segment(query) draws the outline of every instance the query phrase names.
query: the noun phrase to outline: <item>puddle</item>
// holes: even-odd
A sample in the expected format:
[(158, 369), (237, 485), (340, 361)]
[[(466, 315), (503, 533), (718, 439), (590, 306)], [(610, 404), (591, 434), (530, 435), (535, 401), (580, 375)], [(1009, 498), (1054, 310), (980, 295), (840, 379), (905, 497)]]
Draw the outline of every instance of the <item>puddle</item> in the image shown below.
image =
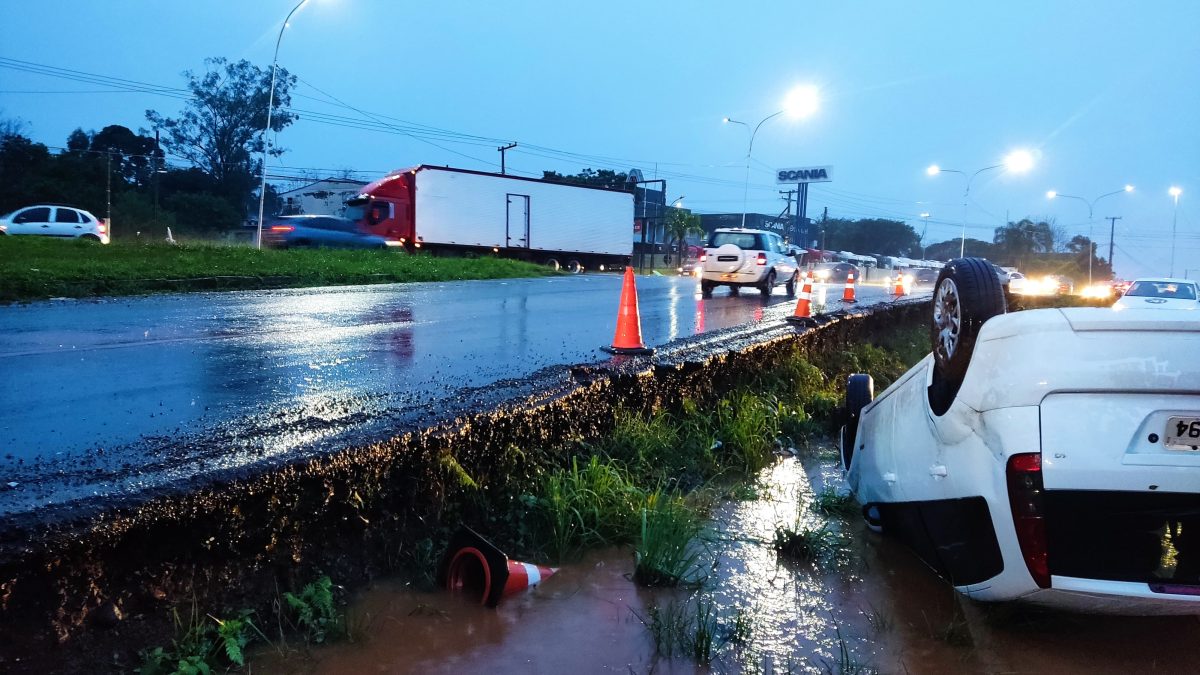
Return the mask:
[[(490, 610), (442, 592), (418, 593), (395, 582), (383, 582), (362, 593), (347, 613), (360, 635), (357, 642), (332, 645), (283, 658), (263, 649), (254, 662), (254, 672), (300, 674), (371, 673), (811, 673), (834, 672), (937, 673), (947, 672), (1064, 673), (1193, 672), (1193, 648), (1200, 638), (1198, 617), (1109, 617), (1055, 613), (1005, 605), (984, 605), (963, 601), (903, 546), (866, 531), (857, 518), (846, 521), (818, 515), (807, 508), (814, 494), (842, 479), (829, 454), (803, 459), (785, 459), (762, 473), (754, 500), (721, 502), (713, 513), (712, 564), (705, 587), (697, 592), (641, 589), (632, 583), (633, 557), (630, 548), (597, 550), (536, 587)], [(657, 654), (651, 632), (641, 623), (652, 607), (684, 602), (693, 595), (715, 603), (726, 638), (736, 615), (749, 627), (749, 639), (723, 645), (710, 667), (701, 667), (684, 657), (669, 659)], [(818, 564), (781, 561), (770, 545), (777, 525), (794, 525), (799, 514), (803, 524), (818, 527), (828, 519), (849, 542), (836, 560)]]

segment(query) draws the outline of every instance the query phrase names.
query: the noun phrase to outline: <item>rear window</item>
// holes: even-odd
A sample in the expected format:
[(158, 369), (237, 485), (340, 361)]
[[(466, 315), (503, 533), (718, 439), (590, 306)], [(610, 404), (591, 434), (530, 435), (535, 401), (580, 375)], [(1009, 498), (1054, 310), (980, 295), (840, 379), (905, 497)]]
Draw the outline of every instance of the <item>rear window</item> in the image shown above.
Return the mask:
[(1149, 281), (1138, 281), (1131, 285), (1125, 295), (1137, 297), (1152, 297), (1191, 300), (1197, 299), (1195, 286), (1190, 284), (1171, 282)]
[(56, 209), (55, 218), (55, 222), (60, 223), (79, 223), (80, 221), (78, 213), (72, 209), (60, 207)]
[(767, 250), (762, 242), (760, 234), (739, 232), (714, 232), (710, 237), (707, 244), (707, 248), (718, 248), (726, 244), (732, 244), (744, 250)]

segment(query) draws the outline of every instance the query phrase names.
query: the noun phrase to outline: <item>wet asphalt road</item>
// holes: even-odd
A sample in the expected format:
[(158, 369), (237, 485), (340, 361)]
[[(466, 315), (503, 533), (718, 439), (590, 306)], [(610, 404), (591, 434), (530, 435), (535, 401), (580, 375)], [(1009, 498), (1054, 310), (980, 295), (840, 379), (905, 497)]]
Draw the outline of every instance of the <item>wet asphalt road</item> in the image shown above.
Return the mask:
[[(11, 500), (21, 484), (41, 472), (86, 472), (91, 464), (133, 466), (162, 459), (173, 446), (221, 437), (275, 456), (321, 437), (321, 419), (342, 419), (360, 409), (369, 415), (371, 399), (402, 394), (407, 401), (429, 405), (465, 389), (528, 375), (548, 366), (600, 362), (609, 357), (597, 348), (612, 341), (621, 279), (613, 274), (572, 277), (151, 296), (97, 301), (67, 300), (0, 307), (0, 331), (5, 343), (0, 358), (0, 513), (36, 505), (42, 497)], [(694, 279), (644, 276), (638, 280), (643, 337), (652, 347), (698, 333), (782, 319), (796, 306), (780, 288), (767, 300), (754, 291), (734, 297), (721, 288), (712, 299), (701, 300)], [(889, 300), (882, 288), (860, 287), (860, 306)], [(829, 288), (829, 309), (840, 307), (841, 288)], [(300, 433), (291, 428), (301, 419), (309, 422)], [(86, 494), (103, 494), (92, 485)]]

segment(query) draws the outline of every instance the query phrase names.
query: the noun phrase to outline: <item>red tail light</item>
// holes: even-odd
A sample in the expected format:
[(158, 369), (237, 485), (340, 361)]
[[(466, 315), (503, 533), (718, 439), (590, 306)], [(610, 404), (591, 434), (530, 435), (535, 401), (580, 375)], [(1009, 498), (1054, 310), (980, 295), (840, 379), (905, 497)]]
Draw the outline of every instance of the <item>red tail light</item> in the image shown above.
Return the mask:
[(1015, 454), (1008, 459), (1006, 475), (1010, 504), (1019, 545), (1029, 572), (1039, 587), (1050, 588), (1045, 521), (1042, 495), (1043, 487), (1040, 453)]
[(270, 232), (282, 232), (280, 233), (292, 232), (295, 230), (295, 226), (285, 225), (275, 225), (270, 227)]
[(104, 219), (98, 219), (97, 231), (101, 234), (107, 234), (108, 230), (108, 226)]
[(759, 252), (757, 258), (757, 266), (765, 266), (767, 263), (767, 257), (765, 252)]
[(707, 259), (707, 253), (702, 253), (699, 258), (699, 262), (704, 263)]

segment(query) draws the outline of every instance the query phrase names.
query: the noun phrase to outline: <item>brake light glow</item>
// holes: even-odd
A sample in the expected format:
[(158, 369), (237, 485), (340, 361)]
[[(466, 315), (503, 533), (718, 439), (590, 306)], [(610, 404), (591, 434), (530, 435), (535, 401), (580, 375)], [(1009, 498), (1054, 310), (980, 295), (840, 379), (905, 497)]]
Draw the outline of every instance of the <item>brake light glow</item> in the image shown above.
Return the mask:
[(704, 263), (707, 259), (707, 253), (702, 253), (699, 258), (699, 262)]
[(765, 266), (767, 263), (767, 257), (765, 252), (759, 252), (757, 258), (757, 266)]
[(270, 227), (270, 231), (275, 232), (293, 232), (296, 228), (294, 226), (286, 225), (275, 225)]
[(100, 234), (107, 234), (108, 230), (107, 223), (102, 219), (98, 219), (97, 229)]
[(1010, 505), (1019, 546), (1028, 569), (1034, 581), (1042, 588), (1050, 588), (1045, 520), (1042, 494), (1044, 489), (1043, 484), (1040, 453), (1015, 454), (1008, 460), (1006, 474)]

